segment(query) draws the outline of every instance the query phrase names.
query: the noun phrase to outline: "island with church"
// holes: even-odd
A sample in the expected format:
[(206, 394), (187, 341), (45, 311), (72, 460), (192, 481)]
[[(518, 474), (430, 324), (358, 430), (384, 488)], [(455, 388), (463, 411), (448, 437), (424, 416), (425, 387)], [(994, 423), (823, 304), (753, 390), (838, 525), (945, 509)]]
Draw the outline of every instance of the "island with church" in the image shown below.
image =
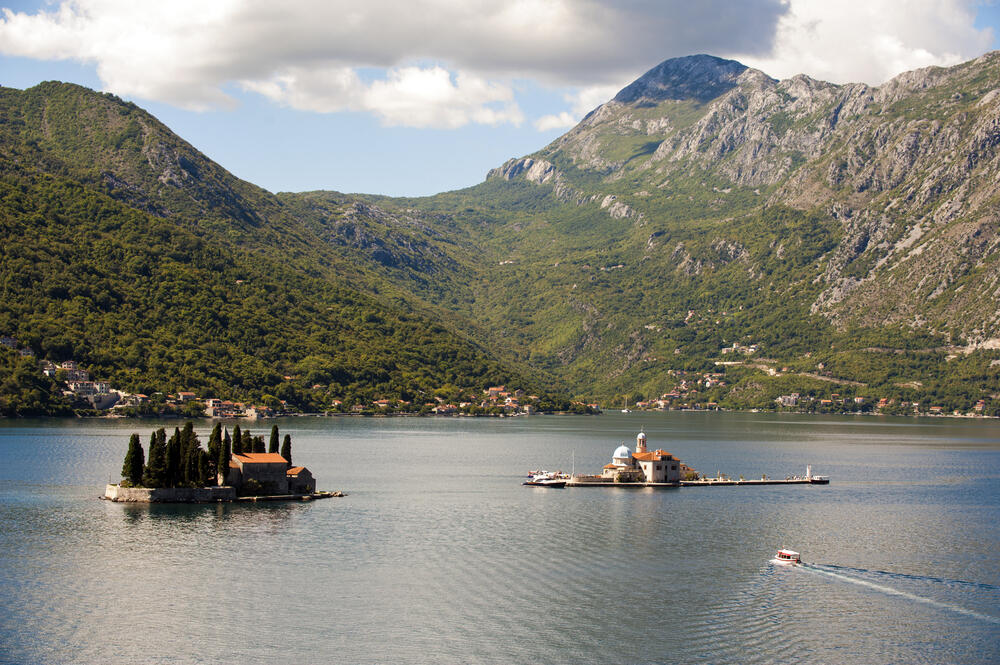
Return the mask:
[(280, 500), (307, 500), (343, 496), (342, 492), (317, 491), (315, 480), (307, 467), (292, 465), (291, 436), (286, 434), (279, 447), (280, 434), (277, 425), (272, 426), (269, 443), (265, 443), (264, 436), (255, 436), (235, 425), (231, 434), (221, 423), (216, 423), (209, 437), (206, 450), (201, 444), (191, 421), (182, 428), (175, 428), (169, 439), (164, 427), (152, 432), (146, 450), (142, 447), (138, 434), (131, 435), (123, 465), (121, 482), (107, 485), (103, 498), (114, 502), (160, 503), (189, 503)]
[(707, 477), (684, 463), (675, 456), (661, 449), (649, 450), (647, 444), (647, 436), (643, 430), (637, 434), (634, 453), (623, 443), (614, 450), (611, 461), (603, 467), (600, 474), (567, 474), (542, 471), (529, 473), (530, 480), (522, 484), (537, 487), (676, 487), (699, 486), (752, 485), (806, 484), (821, 485), (829, 484), (829, 477), (813, 475), (811, 465), (807, 465), (805, 476), (787, 476), (783, 479), (776, 479), (763, 476), (759, 479), (732, 478), (720, 472), (714, 477)]

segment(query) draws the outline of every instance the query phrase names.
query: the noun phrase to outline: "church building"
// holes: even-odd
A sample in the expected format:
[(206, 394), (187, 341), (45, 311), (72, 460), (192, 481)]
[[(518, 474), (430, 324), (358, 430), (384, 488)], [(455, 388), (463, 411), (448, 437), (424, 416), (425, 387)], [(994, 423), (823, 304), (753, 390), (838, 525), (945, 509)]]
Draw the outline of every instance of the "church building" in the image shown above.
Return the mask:
[(647, 435), (641, 431), (636, 437), (636, 449), (634, 454), (624, 443), (614, 451), (612, 461), (603, 468), (602, 478), (622, 482), (671, 483), (681, 480), (681, 462), (671, 454), (659, 449), (652, 451), (647, 451)]

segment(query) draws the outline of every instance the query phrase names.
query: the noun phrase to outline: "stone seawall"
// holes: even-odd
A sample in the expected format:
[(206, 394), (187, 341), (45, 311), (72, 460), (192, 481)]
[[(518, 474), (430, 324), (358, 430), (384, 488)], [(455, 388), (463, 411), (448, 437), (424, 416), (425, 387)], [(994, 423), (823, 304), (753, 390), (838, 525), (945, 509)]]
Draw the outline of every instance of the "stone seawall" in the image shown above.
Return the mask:
[(138, 502), (142, 503), (169, 502), (205, 503), (223, 501), (232, 501), (236, 499), (236, 489), (232, 486), (192, 488), (134, 488), (122, 487), (116, 484), (107, 484), (104, 498), (117, 502)]

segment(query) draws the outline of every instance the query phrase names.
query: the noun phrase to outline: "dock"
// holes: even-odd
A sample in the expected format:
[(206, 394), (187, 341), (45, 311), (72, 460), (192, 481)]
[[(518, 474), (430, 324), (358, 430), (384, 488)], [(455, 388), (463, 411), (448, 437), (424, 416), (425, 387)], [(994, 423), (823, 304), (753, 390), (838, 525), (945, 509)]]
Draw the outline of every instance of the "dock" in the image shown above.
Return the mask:
[(593, 481), (587, 477), (574, 477), (566, 481), (566, 487), (609, 487), (632, 488), (678, 488), (682, 486), (681, 482), (618, 482), (597, 477)]
[(829, 478), (816, 477), (810, 478), (797, 477), (786, 479), (765, 479), (737, 480), (713, 478), (708, 479), (684, 481), (679, 481), (681, 486), (705, 486), (728, 485), (778, 485), (801, 484), (809, 484), (824, 485), (829, 484)]
[(683, 480), (675, 482), (620, 482), (592, 476), (574, 477), (566, 481), (566, 487), (609, 487), (632, 488), (668, 488), (714, 486), (746, 486), (775, 485), (803, 485), (807, 484), (820, 485), (829, 484), (829, 479), (819, 477), (807, 478), (799, 477), (784, 479), (767, 479), (735, 480), (724, 478), (711, 478), (696, 480)]

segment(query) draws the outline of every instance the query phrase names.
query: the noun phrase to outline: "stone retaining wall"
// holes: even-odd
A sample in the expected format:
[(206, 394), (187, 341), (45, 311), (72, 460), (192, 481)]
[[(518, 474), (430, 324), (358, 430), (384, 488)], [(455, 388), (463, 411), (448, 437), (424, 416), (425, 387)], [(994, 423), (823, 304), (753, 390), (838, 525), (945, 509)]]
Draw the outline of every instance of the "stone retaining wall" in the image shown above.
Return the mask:
[(187, 502), (192, 503), (226, 501), (232, 501), (236, 499), (236, 489), (232, 486), (192, 488), (129, 488), (114, 484), (107, 484), (105, 498), (117, 502), (140, 502), (144, 503), (161, 502)]

